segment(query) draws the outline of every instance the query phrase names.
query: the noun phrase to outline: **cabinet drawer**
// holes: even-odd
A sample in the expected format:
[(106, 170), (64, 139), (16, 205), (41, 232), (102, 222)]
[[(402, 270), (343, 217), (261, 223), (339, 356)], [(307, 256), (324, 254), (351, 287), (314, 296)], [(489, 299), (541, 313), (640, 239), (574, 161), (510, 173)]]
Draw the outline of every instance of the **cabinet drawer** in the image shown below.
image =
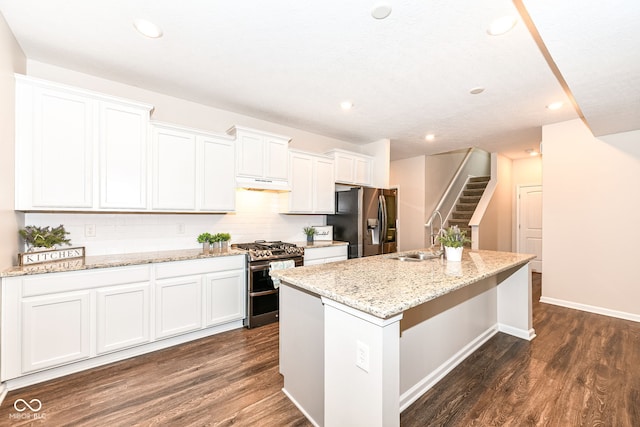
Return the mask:
[(42, 295), (46, 295), (63, 292), (97, 288), (107, 286), (148, 281), (150, 277), (150, 271), (149, 266), (138, 266), (134, 267), (121, 267), (101, 269), (84, 270), (71, 272), (44, 274), (40, 275), (26, 276), (22, 279), (22, 297), (28, 297)]
[(246, 258), (244, 255), (238, 255), (236, 256), (225, 256), (213, 258), (197, 260), (180, 261), (157, 264), (155, 268), (157, 279), (171, 278), (197, 274), (204, 274), (212, 272), (245, 268)]
[(347, 257), (347, 245), (342, 245), (338, 246), (332, 246), (316, 248), (305, 248), (305, 252), (304, 256), (305, 262), (323, 258), (341, 257), (342, 256)]

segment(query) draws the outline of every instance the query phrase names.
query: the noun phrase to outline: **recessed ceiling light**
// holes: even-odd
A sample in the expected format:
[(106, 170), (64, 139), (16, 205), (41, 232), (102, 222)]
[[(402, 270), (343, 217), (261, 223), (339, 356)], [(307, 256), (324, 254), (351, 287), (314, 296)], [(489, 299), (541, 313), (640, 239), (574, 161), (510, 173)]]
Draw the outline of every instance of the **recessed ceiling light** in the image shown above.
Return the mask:
[(353, 102), (347, 100), (340, 102), (340, 107), (344, 110), (349, 110), (353, 108)]
[(391, 6), (389, 4), (385, 3), (378, 3), (372, 8), (371, 13), (372, 17), (376, 19), (383, 19), (387, 18), (390, 14), (392, 10)]
[(537, 156), (539, 153), (536, 151), (532, 149), (526, 149), (525, 152), (527, 153), (531, 156)]
[(475, 94), (473, 95), (480, 94), (486, 89), (483, 87), (474, 87), (468, 92), (471, 94)]
[(508, 15), (498, 18), (492, 21), (487, 31), (488, 35), (497, 36), (502, 35), (508, 32), (515, 26), (517, 22), (517, 17)]
[(162, 37), (163, 33), (161, 28), (155, 24), (147, 20), (141, 19), (136, 19), (133, 23), (134, 27), (139, 33), (147, 37), (152, 38), (157, 38)]
[(435, 135), (433, 134), (428, 134), (425, 136), (425, 140), (428, 141), (434, 141), (435, 139)]
[(563, 102), (559, 101), (558, 102), (554, 102), (546, 106), (547, 109), (551, 110), (555, 110), (559, 109), (563, 106)]

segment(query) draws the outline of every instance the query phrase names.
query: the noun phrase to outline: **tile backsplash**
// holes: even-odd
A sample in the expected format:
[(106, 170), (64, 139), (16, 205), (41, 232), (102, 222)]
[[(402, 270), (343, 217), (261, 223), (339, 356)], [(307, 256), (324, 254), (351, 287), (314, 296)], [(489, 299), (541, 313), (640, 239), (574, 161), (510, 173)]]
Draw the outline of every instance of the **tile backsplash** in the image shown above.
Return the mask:
[[(288, 215), (279, 213), (279, 193), (263, 191), (237, 190), (236, 195), (236, 212), (229, 214), (147, 214), (130, 213), (114, 214), (90, 213), (25, 213), (25, 225), (50, 226), (64, 225), (69, 234), (73, 246), (85, 246), (87, 256), (197, 248), (201, 246), (196, 240), (198, 235), (203, 232), (217, 233), (226, 232), (232, 235), (231, 243), (248, 242), (260, 239), (290, 241), (304, 241), (306, 237), (301, 229), (308, 225), (326, 225), (325, 215)], [(87, 231), (93, 227), (95, 231), (95, 237), (86, 237)]]

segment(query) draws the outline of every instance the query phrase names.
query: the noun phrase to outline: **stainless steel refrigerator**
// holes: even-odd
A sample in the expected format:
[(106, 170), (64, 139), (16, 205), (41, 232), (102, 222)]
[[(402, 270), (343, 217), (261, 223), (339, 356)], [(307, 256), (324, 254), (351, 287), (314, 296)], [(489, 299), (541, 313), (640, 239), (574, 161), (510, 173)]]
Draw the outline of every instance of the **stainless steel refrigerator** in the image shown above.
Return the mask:
[(336, 191), (336, 215), (327, 215), (327, 225), (333, 225), (333, 239), (349, 242), (348, 257), (352, 258), (397, 252), (397, 189), (381, 189), (365, 187), (355, 187), (348, 191)]

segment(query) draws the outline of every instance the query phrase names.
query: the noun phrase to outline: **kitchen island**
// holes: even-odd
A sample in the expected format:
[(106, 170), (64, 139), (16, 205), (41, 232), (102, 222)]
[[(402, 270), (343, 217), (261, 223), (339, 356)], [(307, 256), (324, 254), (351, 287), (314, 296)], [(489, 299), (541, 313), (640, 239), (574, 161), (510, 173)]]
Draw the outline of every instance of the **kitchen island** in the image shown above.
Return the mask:
[(273, 272), (282, 282), (280, 293), (280, 371), (284, 377), (284, 391), (313, 424), (320, 426), (398, 426), (401, 412), (497, 332), (504, 332), (529, 341), (536, 336), (532, 326), (531, 276), (528, 263), (536, 256), (503, 252), (466, 250), (462, 262), (448, 262), (439, 258), (417, 261), (400, 261), (397, 254), (375, 256), (322, 265)]

